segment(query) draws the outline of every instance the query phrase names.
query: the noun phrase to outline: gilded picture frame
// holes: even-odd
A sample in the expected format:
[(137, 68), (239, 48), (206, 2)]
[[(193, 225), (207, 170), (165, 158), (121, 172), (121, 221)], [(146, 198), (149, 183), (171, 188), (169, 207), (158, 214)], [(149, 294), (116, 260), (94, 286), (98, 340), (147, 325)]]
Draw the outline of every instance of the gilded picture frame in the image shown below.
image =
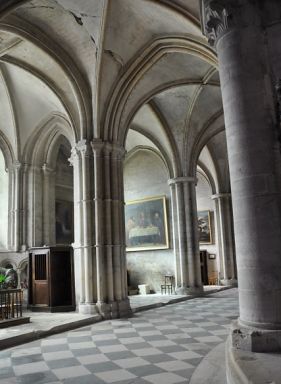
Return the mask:
[(204, 211), (199, 211), (197, 212), (198, 222), (199, 242), (201, 244), (212, 244), (212, 237), (211, 222), (211, 218), (210, 211), (206, 210)]
[(139, 251), (152, 250), (169, 249), (169, 243), (167, 219), (166, 198), (165, 196), (154, 196), (152, 197), (126, 202), (125, 207), (125, 222), (127, 251)]

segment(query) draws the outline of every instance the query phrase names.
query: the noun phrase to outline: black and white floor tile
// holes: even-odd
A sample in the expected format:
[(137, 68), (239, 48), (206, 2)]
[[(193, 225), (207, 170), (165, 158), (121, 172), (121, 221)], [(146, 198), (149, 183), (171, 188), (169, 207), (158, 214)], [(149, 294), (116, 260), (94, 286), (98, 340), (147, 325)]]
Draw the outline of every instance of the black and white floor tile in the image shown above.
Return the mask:
[(232, 319), (238, 317), (238, 305), (237, 290), (233, 289), (212, 295), (162, 307), (135, 314), (132, 318), (107, 321), (46, 338), (11, 349), (0, 352), (0, 384), (25, 384), (42, 383), (57, 384), (61, 383), (72, 384), (107, 384), (111, 383), (122, 384), (179, 384), (188, 383), (194, 370), (201, 360), (212, 348), (226, 339), (229, 325)]

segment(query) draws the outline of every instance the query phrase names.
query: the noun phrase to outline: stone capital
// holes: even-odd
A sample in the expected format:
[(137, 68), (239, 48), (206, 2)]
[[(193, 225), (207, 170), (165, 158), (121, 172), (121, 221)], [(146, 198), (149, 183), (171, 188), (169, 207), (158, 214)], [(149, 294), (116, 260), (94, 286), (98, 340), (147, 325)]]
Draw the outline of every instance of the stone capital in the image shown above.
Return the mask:
[(15, 171), (19, 171), (22, 167), (22, 163), (18, 162), (20, 161), (15, 161), (12, 165), (12, 166)]
[(100, 156), (102, 151), (104, 148), (104, 142), (100, 139), (95, 139), (91, 141), (91, 145), (93, 153), (97, 156)]
[(112, 152), (113, 156), (119, 159), (123, 159), (125, 155), (126, 152), (125, 148), (118, 143), (112, 143)]
[(44, 173), (44, 174), (48, 175), (52, 173), (53, 171), (54, 173), (54, 169), (50, 168), (47, 163), (44, 163), (42, 167), (42, 169)]
[(90, 144), (87, 140), (83, 139), (85, 140), (79, 140), (81, 141), (77, 142), (76, 147), (77, 151), (81, 153), (81, 155), (88, 156), (89, 156), (91, 152), (90, 149)]
[(183, 183), (193, 183), (197, 184), (197, 180), (198, 181), (196, 177), (191, 177), (185, 176), (187, 177), (179, 177), (173, 178), (168, 180), (168, 185), (173, 185)]
[(71, 155), (69, 159), (68, 160), (71, 166), (73, 166), (76, 160), (79, 159), (78, 152), (77, 148), (76, 147), (72, 147), (71, 151)]
[(225, 199), (230, 199), (231, 197), (231, 193), (218, 193), (213, 195), (210, 197), (214, 200)]
[(76, 160), (80, 159), (82, 155), (83, 156), (87, 156), (89, 157), (91, 155), (90, 144), (87, 140), (83, 139), (76, 143), (76, 145), (72, 147), (71, 151), (71, 155), (69, 159), (68, 160), (71, 166), (73, 166)]
[[(219, 38), (226, 32), (235, 25), (236, 18), (234, 14), (235, 10), (235, 4), (237, 6), (233, 0), (201, 0), (201, 17), (202, 29), (203, 33), (208, 39), (209, 45), (214, 46)], [(236, 0), (236, 4), (238, 1)]]

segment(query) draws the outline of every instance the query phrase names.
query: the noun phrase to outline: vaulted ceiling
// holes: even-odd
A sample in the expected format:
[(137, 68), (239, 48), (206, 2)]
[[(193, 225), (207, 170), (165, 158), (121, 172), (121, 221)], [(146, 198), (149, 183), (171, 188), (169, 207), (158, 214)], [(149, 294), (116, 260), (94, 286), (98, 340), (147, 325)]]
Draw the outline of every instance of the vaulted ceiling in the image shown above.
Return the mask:
[(0, 101), (0, 138), (7, 141), (19, 162), (23, 159), (27, 142), (43, 133), (45, 127), (57, 117), (67, 122), (65, 129), (69, 131), (68, 139), (72, 144), (81, 139), (99, 138), (124, 144), (126, 140), (129, 148), (148, 141), (161, 152), (166, 159), (173, 176), (192, 173), (202, 150), (206, 145), (218, 173), (224, 177), (226, 165), (226, 150), (222, 104), (215, 52), (209, 47), (200, 27), (198, 0), (28, 0), (24, 1), (2, 0), (0, 7)]

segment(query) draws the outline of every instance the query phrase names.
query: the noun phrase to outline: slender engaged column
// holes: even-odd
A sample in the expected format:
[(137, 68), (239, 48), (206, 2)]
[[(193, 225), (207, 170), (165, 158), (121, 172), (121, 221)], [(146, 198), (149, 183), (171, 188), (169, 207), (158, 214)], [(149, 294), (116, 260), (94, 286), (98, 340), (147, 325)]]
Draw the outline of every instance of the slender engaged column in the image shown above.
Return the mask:
[(176, 190), (175, 185), (173, 182), (171, 185), (170, 183), (171, 199), (172, 222), (173, 240), (174, 258), (175, 280), (175, 288), (176, 290), (181, 287), (182, 276), (181, 275), (180, 261), (179, 240), (179, 230), (177, 218), (178, 216), (177, 207)]
[(72, 150), (72, 155), (70, 161), (74, 168), (74, 216), (75, 220), (74, 237), (74, 246), (76, 286), (76, 295), (79, 301), (79, 312), (88, 314), (97, 312), (96, 305), (96, 276), (94, 264), (92, 218), (93, 207), (92, 194), (92, 179), (91, 175), (92, 167), (92, 152), (89, 143), (85, 140), (80, 140)]
[(28, 201), (27, 197), (28, 189), (28, 173), (29, 165), (24, 163), (23, 167), (22, 176), (21, 181), (22, 179), (22, 186), (21, 207), (21, 213), (22, 211), (21, 218), (21, 250), (25, 252), (28, 247), (27, 234), (27, 221)]
[[(267, 17), (262, 11), (265, 2), (246, 0), (242, 1), (224, 0), (203, 0), (203, 13), (202, 17), (204, 32), (209, 38), (210, 43), (215, 43), (218, 55), (225, 120), (231, 183), (238, 275), (240, 316), (237, 327), (231, 336), (234, 347), (260, 352), (281, 350), (281, 302), (280, 298), (281, 286), (281, 207), (280, 185), (278, 181), (279, 170), (277, 164), (280, 160), (280, 151), (277, 157), (275, 149), (278, 141), (276, 123), (275, 99), (273, 95), (274, 83), (270, 69), (263, 17)], [(280, 2), (274, 1), (276, 6), (280, 13)]]
[(237, 281), (235, 275), (235, 248), (234, 243), (232, 226), (233, 226), (232, 218), (231, 201), (231, 193), (219, 193), (212, 196), (212, 198), (216, 203), (216, 208), (217, 224), (219, 243), (219, 254), (223, 269), (221, 283), (228, 286), (237, 286)]
[(96, 140), (91, 143), (94, 157), (94, 193), (95, 215), (95, 219), (94, 223), (95, 227), (95, 242), (96, 264), (97, 295), (97, 303), (99, 310), (104, 317), (108, 318), (110, 311), (107, 304), (107, 297), (105, 257), (105, 222), (104, 212), (105, 208), (104, 199), (104, 144), (101, 140)]
[(20, 193), (21, 195), (20, 187), (21, 167), (22, 167), (21, 163), (17, 162), (14, 165), (14, 183), (13, 204), (13, 248), (14, 252), (19, 250), (20, 236)]
[(54, 170), (48, 167), (45, 163), (42, 168), (43, 172), (43, 245), (51, 245), (55, 244), (54, 237), (52, 233), (55, 228), (53, 224), (53, 217), (51, 217), (51, 213), (54, 211), (55, 207), (51, 207), (51, 203), (55, 201), (55, 194), (54, 177), (55, 173)]

